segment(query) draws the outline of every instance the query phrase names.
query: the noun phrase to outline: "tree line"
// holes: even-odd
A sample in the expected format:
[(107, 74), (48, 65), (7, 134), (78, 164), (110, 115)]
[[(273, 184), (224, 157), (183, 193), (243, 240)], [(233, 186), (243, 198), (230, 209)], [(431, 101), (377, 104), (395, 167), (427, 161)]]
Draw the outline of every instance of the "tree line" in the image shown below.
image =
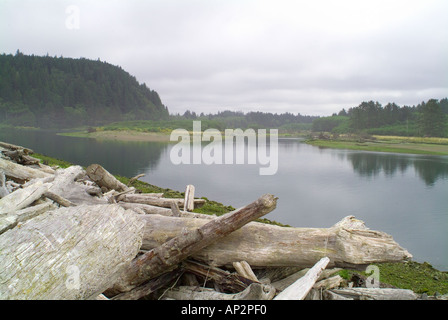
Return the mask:
[(92, 125), (125, 119), (129, 120), (140, 119), (163, 119), (169, 116), (168, 108), (164, 106), (157, 92), (148, 88), (145, 83), (139, 84), (135, 77), (124, 71), (121, 67), (97, 60), (96, 61), (83, 58), (77, 59), (45, 56), (25, 55), (18, 50), (15, 55), (0, 54), (0, 122), (16, 125), (39, 127), (66, 127), (82, 125)]
[(357, 132), (362, 131), (373, 134), (403, 135), (408, 136), (433, 136), (441, 137), (448, 136), (448, 127), (447, 123), (448, 119), (448, 98), (439, 100), (435, 99), (430, 99), (426, 102), (422, 102), (416, 106), (403, 106), (401, 107), (394, 103), (389, 103), (383, 107), (379, 102), (370, 101), (362, 103), (356, 107), (349, 108), (348, 110), (343, 109), (338, 113), (333, 114), (331, 117), (322, 117), (313, 121), (312, 130), (338, 133)]
[(247, 112), (226, 110), (215, 113), (204, 114), (203, 112), (198, 115), (193, 111), (187, 110), (181, 115), (179, 114), (173, 115), (173, 119), (209, 120), (215, 120), (219, 130), (223, 130), (226, 128), (251, 128), (255, 129), (264, 128), (281, 128), (286, 130), (295, 131), (309, 129), (314, 119), (319, 118), (316, 116), (301, 115), (300, 113), (294, 114), (289, 112), (281, 113), (276, 113), (256, 111)]

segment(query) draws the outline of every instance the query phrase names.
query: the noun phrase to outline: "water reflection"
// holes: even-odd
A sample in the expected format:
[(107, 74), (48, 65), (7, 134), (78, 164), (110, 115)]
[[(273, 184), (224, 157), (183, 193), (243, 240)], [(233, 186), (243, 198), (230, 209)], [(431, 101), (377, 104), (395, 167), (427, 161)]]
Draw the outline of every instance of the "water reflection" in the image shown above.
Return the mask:
[(359, 152), (355, 152), (351, 153), (346, 153), (346, 157), (351, 163), (354, 171), (361, 176), (370, 178), (377, 176), (383, 172), (385, 176), (392, 177), (398, 174), (403, 174), (408, 170), (414, 168), (416, 174), (424, 181), (427, 186), (433, 186), (438, 179), (444, 179), (448, 178), (448, 158), (444, 157), (430, 157), (407, 155), (387, 154)]
[(99, 163), (112, 173), (130, 177), (134, 176), (148, 168), (153, 169), (157, 167), (163, 153), (167, 149), (168, 144), (161, 142), (129, 142), (100, 140), (61, 136), (57, 135), (53, 132), (44, 131), (0, 130), (0, 141), (5, 141), (14, 144), (25, 146), (36, 151), (36, 152), (84, 166), (87, 166), (93, 163)]

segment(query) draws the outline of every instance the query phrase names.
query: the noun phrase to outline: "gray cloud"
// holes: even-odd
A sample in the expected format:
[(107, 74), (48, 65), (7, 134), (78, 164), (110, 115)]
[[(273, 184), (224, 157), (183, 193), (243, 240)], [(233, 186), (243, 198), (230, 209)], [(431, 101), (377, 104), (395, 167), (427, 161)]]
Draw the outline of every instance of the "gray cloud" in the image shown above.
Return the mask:
[[(110, 1), (98, 0), (48, 1), (1, 0), (0, 5), (1, 52), (13, 53), (18, 49), (28, 54), (97, 58), (121, 67), (158, 92), (171, 112), (182, 112), (187, 108), (199, 112), (215, 112), (224, 108), (243, 111), (256, 110), (321, 115), (327, 115), (358, 104), (366, 100), (376, 100), (384, 104), (388, 102), (411, 105), (430, 98), (442, 98), (448, 96), (448, 20), (444, 17), (448, 9), (448, 1), (409, 1), (338, 1), (258, 0), (196, 1), (190, 0)], [(69, 15), (66, 10), (71, 4), (79, 8), (79, 29), (69, 30), (65, 24)]]

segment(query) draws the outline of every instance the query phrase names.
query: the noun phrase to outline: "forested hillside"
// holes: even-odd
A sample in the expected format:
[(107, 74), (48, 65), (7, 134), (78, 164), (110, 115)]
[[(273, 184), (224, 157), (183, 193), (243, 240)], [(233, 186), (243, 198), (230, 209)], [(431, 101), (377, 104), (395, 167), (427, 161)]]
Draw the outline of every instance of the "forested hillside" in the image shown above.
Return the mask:
[(145, 84), (139, 84), (135, 78), (121, 68), (99, 60), (77, 59), (59, 57), (24, 55), (18, 51), (15, 55), (0, 54), (0, 123), (15, 125), (51, 128), (71, 127), (82, 125), (96, 125), (113, 121), (143, 119), (153, 120), (164, 119), (169, 116), (168, 110), (163, 104), (157, 92), (148, 88)]

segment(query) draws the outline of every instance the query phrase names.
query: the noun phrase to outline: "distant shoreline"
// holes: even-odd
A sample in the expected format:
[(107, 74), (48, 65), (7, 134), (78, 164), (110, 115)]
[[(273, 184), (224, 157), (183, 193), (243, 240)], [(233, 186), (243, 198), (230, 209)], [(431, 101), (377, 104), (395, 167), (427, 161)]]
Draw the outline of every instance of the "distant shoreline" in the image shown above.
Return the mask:
[[(85, 131), (74, 132), (64, 133), (58, 133), (58, 135), (74, 137), (85, 138), (91, 138), (99, 140), (107, 140), (126, 141), (161, 142), (174, 142), (170, 140), (170, 133), (162, 132), (145, 132), (134, 130), (102, 130), (89, 133)], [(292, 138), (303, 137), (303, 136), (291, 134), (278, 134), (278, 138)], [(269, 136), (269, 132), (265, 135)]]
[(444, 138), (425, 138), (409, 137), (387, 136), (374, 136), (374, 140), (362, 140), (364, 141), (341, 139), (314, 139), (306, 140), (306, 143), (317, 147), (367, 151), (397, 153), (435, 155), (448, 155), (448, 139)]
[(98, 131), (89, 133), (87, 132), (79, 132), (63, 133), (59, 133), (59, 135), (75, 137), (86, 138), (91, 138), (99, 140), (114, 140), (123, 141), (162, 142), (170, 142), (170, 135), (165, 133), (153, 132), (142, 132), (131, 130), (106, 130), (104, 131)]

